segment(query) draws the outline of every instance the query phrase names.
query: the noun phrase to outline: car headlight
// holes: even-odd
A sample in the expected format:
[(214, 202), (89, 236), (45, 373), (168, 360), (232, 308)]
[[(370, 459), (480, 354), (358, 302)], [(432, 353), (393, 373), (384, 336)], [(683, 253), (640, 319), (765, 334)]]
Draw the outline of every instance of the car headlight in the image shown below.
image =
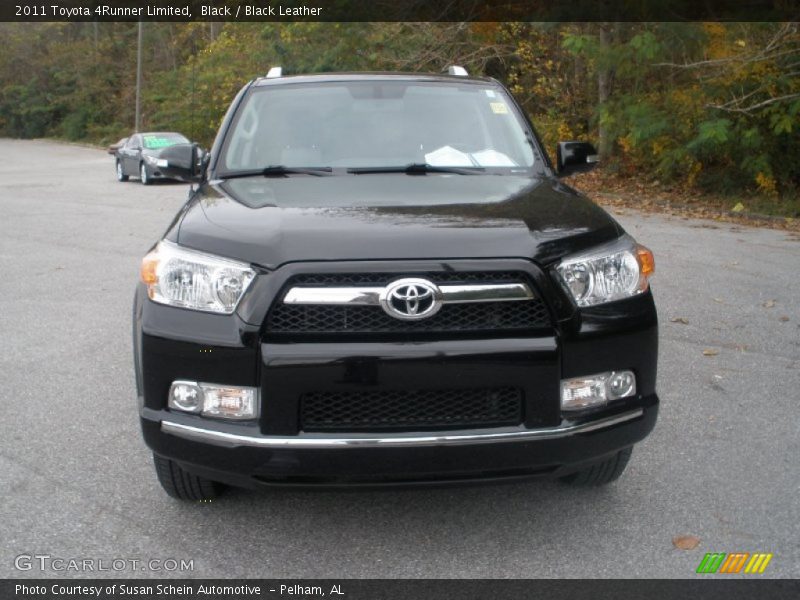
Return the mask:
[(148, 164), (152, 166), (161, 167), (166, 167), (169, 162), (165, 159), (160, 159), (154, 156), (148, 155), (144, 155), (144, 161)]
[(221, 314), (231, 314), (255, 276), (255, 272), (247, 264), (195, 251), (185, 249), (166, 241), (162, 241), (142, 260), (141, 271), (141, 279), (146, 284), (149, 298), (155, 302), (168, 305)]
[(564, 259), (557, 265), (556, 270), (564, 286), (572, 296), (579, 307), (591, 306), (634, 296), (648, 290), (648, 278), (653, 274), (655, 266), (652, 252), (628, 236), (624, 236), (614, 242), (586, 253)]

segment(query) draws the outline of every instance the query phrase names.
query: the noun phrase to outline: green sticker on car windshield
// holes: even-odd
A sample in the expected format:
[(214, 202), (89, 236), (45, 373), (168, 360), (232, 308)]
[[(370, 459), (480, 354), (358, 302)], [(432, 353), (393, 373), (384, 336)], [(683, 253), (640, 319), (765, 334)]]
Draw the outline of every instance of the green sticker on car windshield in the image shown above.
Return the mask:
[(168, 147), (176, 144), (179, 142), (174, 138), (163, 137), (157, 136), (143, 136), (144, 146), (149, 149), (154, 149)]

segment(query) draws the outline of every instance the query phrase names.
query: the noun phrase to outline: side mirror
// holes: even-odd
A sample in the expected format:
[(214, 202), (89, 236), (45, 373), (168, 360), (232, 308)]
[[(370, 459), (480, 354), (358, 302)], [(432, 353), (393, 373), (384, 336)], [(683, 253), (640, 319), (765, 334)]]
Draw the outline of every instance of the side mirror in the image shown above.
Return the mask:
[(161, 172), (164, 176), (191, 182), (198, 182), (202, 180), (205, 169), (205, 161), (207, 154), (197, 143), (187, 143), (170, 146), (161, 151), (158, 157), (158, 165)]
[(599, 161), (599, 157), (597, 151), (593, 145), (587, 142), (569, 141), (564, 141), (557, 144), (557, 169), (559, 177), (564, 177), (576, 173), (589, 171), (595, 167)]

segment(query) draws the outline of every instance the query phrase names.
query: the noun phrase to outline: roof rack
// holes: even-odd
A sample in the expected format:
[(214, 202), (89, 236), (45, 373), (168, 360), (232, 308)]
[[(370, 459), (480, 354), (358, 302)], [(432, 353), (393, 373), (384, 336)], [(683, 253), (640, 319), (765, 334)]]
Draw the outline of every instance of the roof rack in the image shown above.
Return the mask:
[(468, 76), (468, 72), (464, 67), (456, 65), (451, 65), (453, 66), (449, 66), (447, 71), (449, 75), (457, 76), (466, 77)]
[(269, 70), (266, 76), (266, 78), (278, 78), (282, 76), (282, 67), (278, 66), (274, 66), (269, 69)]

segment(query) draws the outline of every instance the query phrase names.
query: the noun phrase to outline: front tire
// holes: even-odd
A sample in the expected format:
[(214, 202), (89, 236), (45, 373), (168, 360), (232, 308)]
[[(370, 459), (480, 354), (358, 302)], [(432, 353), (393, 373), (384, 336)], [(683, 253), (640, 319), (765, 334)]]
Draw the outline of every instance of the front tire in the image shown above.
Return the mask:
[(140, 165), (140, 180), (143, 185), (151, 185), (152, 181), (148, 174), (146, 165), (142, 162)]
[(584, 469), (561, 478), (561, 481), (567, 484), (577, 486), (595, 487), (606, 485), (618, 479), (624, 471), (628, 463), (632, 453), (632, 446), (621, 451), (609, 459), (592, 465)]
[(117, 180), (120, 182), (125, 182), (129, 180), (129, 176), (124, 174), (124, 172), (121, 161), (117, 159), (116, 164), (116, 170)]
[(194, 475), (186, 471), (173, 461), (154, 454), (153, 458), (156, 472), (159, 482), (166, 493), (173, 498), (191, 501), (205, 501), (214, 499), (224, 490), (224, 486), (219, 483)]

